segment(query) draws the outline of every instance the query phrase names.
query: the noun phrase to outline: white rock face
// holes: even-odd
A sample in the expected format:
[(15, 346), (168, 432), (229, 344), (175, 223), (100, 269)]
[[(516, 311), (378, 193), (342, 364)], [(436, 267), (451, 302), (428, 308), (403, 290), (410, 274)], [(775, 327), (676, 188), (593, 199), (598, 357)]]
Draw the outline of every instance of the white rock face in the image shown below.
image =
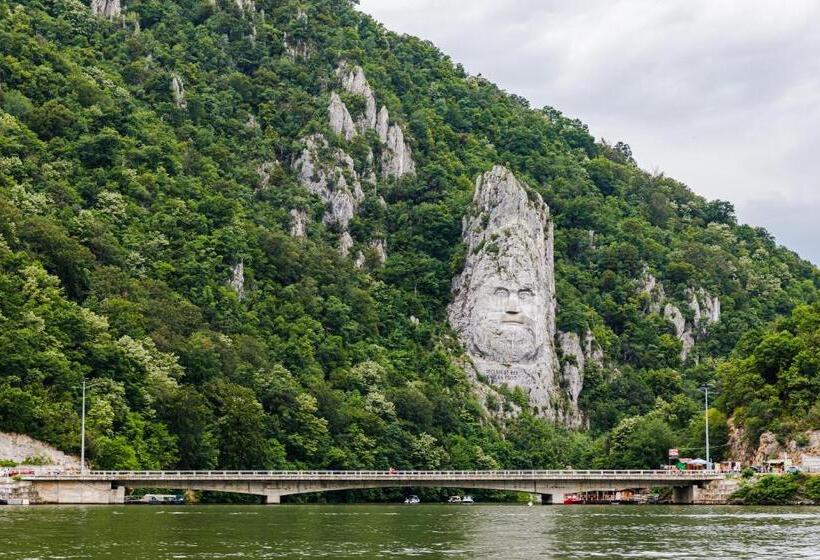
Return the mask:
[(359, 251), (356, 258), (354, 262), (354, 266), (358, 269), (359, 269), (363, 268), (366, 262), (366, 259), (364, 255), (361, 251)]
[(542, 416), (563, 420), (564, 412), (558, 409), (559, 391), (557, 376), (558, 364), (554, 343), (555, 333), (555, 299), (552, 224), (548, 208), (539, 195), (529, 194), (523, 185), (505, 167), (497, 166), (478, 178), (471, 212), (463, 220), (463, 237), (468, 251), (463, 272), (453, 281), (454, 299), (448, 309), (449, 321), (480, 375), (491, 384), (523, 388)]
[(388, 110), (386, 106), (382, 106), (377, 118), (376, 131), (381, 143), (383, 144), (387, 143), (389, 125), (389, 114)]
[(384, 240), (378, 239), (371, 242), (370, 245), (375, 252), (378, 260), (382, 266), (386, 261), (387, 255)]
[(579, 396), (583, 386), (583, 375), (586, 358), (579, 335), (573, 332), (565, 333), (559, 331), (558, 336), (559, 346), (564, 359), (561, 373), (562, 379), (576, 410)]
[(265, 190), (270, 184), (273, 173), (276, 168), (279, 164), (278, 161), (267, 161), (261, 163), (257, 166), (256, 171), (259, 177), (259, 189)]
[(344, 231), (340, 236), (339, 252), (343, 256), (348, 256), (351, 249), (354, 243), (353, 239), (347, 231)]
[(720, 318), (720, 301), (717, 296), (713, 297), (702, 288), (695, 289), (689, 288), (686, 292), (690, 299), (689, 306), (693, 313), (693, 323), (696, 328), (717, 322)]
[(118, 18), (121, 14), (121, 5), (120, 0), (91, 0), (91, 9), (93, 16), (100, 17), (111, 19)]
[(341, 135), (348, 141), (357, 135), (357, 132), (351, 116), (346, 106), (336, 92), (332, 92), (331, 99), (328, 108), (329, 121), (331, 130), (335, 133)]
[(646, 272), (644, 279), (644, 283), (642, 287), (642, 292), (648, 295), (649, 301), (647, 312), (655, 313), (661, 313), (662, 303), (666, 297), (662, 284), (660, 284), (652, 274)]
[(388, 128), (386, 141), (382, 156), (382, 176), (399, 178), (405, 175), (415, 173), (415, 167), (410, 146), (405, 142), (403, 131), (399, 125), (393, 124)]
[(44, 457), (53, 465), (76, 469), (80, 468), (80, 459), (66, 454), (47, 444), (22, 434), (0, 432), (0, 459), (9, 460), (20, 463), (31, 457)]
[(184, 84), (180, 76), (173, 73), (171, 83), (171, 91), (177, 107), (183, 109), (187, 107), (187, 103), (185, 99), (185, 93)]
[(562, 357), (561, 377), (562, 385), (568, 394), (571, 403), (571, 407), (566, 416), (566, 423), (574, 427), (580, 427), (583, 423), (583, 417), (578, 403), (580, 394), (583, 388), (585, 370), (590, 363), (603, 364), (603, 351), (596, 341), (592, 333), (588, 330), (582, 337), (573, 332), (565, 333), (559, 331), (557, 337)]
[(255, 2), (254, 0), (235, 0), (235, 3), (238, 9), (244, 14), (251, 14), (256, 11)]
[(639, 289), (648, 296), (648, 303), (646, 311), (650, 313), (660, 313), (673, 324), (676, 337), (682, 342), (681, 359), (685, 361), (690, 354), (698, 338), (706, 336), (706, 326), (720, 320), (720, 301), (718, 296), (712, 296), (703, 288), (686, 288), (687, 305), (692, 312), (693, 317), (691, 322), (687, 321), (679, 308), (667, 300), (663, 285), (646, 269)]
[[(304, 139), (305, 147), (300, 156), (294, 163), (294, 167), (298, 174), (299, 180), (310, 192), (319, 196), (326, 205), (328, 210), (324, 216), (323, 221), (328, 224), (338, 224), (342, 230), (346, 230), (349, 222), (364, 197), (360, 182), (351, 157), (341, 150), (331, 150), (325, 138), (319, 133)], [(327, 152), (326, 157), (321, 157), (320, 152)], [(352, 183), (348, 183), (347, 175), (351, 178)]]
[(682, 342), (681, 360), (685, 360), (688, 356), (695, 344), (695, 338), (693, 332), (688, 327), (687, 323), (680, 309), (671, 303), (667, 303), (664, 308), (664, 317), (672, 323), (674, 327), (676, 336)]
[(244, 297), (244, 285), (245, 281), (244, 272), (244, 264), (241, 260), (232, 267), (232, 272), (231, 279), (229, 283), (231, 287), (238, 295), (240, 299)]
[(289, 215), (291, 220), (290, 229), (290, 235), (293, 237), (302, 238), (306, 236), (306, 228), (308, 220), (307, 214), (304, 210), (298, 209), (290, 209)]
[(289, 39), (287, 33), (284, 33), (283, 40), (283, 45), (286, 55), (293, 61), (300, 59), (305, 60), (309, 58), (311, 53), (307, 43), (298, 39)]
[(341, 79), (343, 88), (351, 94), (358, 95), (364, 98), (365, 102), (365, 109), (364, 113), (357, 121), (359, 128), (362, 132), (376, 127), (377, 116), (376, 111), (376, 101), (372, 90), (365, 76), (363, 69), (358, 65), (348, 69), (347, 64), (341, 64), (337, 70), (337, 74)]

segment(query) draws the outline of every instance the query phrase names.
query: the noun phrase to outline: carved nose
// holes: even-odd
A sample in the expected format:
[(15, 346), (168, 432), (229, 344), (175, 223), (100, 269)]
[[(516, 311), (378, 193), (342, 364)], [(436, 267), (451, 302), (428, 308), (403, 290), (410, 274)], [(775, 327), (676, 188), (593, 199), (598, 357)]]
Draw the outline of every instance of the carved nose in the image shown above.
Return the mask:
[(518, 297), (512, 294), (508, 299), (506, 309), (506, 313), (515, 315), (519, 313), (520, 309)]

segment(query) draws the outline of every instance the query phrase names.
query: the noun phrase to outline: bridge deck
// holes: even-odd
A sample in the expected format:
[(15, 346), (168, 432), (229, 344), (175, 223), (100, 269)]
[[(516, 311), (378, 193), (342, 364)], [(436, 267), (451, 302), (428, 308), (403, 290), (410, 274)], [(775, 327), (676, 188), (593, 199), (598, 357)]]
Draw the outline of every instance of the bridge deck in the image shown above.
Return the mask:
[(403, 471), (330, 471), (311, 470), (299, 471), (212, 471), (103, 471), (40, 473), (22, 477), (27, 480), (122, 481), (146, 481), (169, 480), (202, 481), (320, 481), (334, 482), (379, 480), (414, 481), (449, 481), (505, 480), (509, 481), (524, 480), (578, 481), (631, 480), (667, 482), (679, 481), (684, 484), (699, 481), (707, 481), (723, 478), (723, 474), (713, 471), (640, 470), (547, 470)]

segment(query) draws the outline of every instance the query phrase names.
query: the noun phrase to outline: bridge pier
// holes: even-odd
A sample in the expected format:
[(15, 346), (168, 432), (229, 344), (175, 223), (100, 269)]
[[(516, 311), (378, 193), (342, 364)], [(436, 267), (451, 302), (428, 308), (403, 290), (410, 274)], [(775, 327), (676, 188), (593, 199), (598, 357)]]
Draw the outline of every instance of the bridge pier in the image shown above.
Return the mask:
[(79, 481), (63, 480), (65, 481), (32, 481), (32, 489), (36, 494), (38, 503), (64, 504), (123, 504), (125, 500), (125, 487), (116, 485), (111, 482)]
[(264, 495), (264, 504), (269, 505), (275, 505), (281, 503), (281, 495), (278, 493), (268, 493)]
[(685, 486), (673, 486), (672, 503), (675, 504), (694, 504), (694, 485), (689, 485)]
[(562, 491), (559, 492), (558, 491), (550, 493), (541, 494), (541, 504), (546, 505), (562, 505), (566, 494)]

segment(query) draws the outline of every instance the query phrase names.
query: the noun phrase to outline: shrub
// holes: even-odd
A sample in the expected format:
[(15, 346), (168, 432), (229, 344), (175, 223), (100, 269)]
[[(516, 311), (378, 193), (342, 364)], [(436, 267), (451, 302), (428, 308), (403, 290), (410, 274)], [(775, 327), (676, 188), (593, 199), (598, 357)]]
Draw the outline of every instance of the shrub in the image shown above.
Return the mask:
[(800, 488), (799, 477), (794, 475), (767, 475), (762, 477), (755, 483), (745, 485), (730, 496), (734, 499), (739, 500), (748, 505), (765, 505), (784, 504), (792, 502), (796, 496)]

